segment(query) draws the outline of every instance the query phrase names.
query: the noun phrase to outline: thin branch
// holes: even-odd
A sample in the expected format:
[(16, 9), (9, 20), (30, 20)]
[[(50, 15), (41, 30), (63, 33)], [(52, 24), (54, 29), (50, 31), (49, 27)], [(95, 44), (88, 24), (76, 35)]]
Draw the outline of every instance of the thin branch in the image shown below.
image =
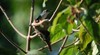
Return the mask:
[[(53, 45), (63, 40), (64, 39), (65, 39), (65, 37), (60, 39), (59, 40), (53, 43), (50, 44)], [(48, 47), (47, 45), (43, 47), (38, 49), (40, 51)], [(79, 25), (76, 29), (76, 30), (80, 28), (81, 25)], [(72, 29), (72, 33), (70, 35), (76, 32), (77, 31), (73, 31)]]
[(79, 20), (84, 28), (90, 36), (92, 36), (86, 27), (80, 19)]
[(30, 14), (30, 18), (29, 25), (28, 34), (26, 42), (26, 52), (30, 51), (30, 42), (31, 38), (30, 37), (32, 29), (32, 26), (31, 25), (33, 21), (34, 9), (34, 0), (32, 0), (32, 2)]
[[(68, 38), (68, 36), (66, 36), (64, 40), (62, 45), (59, 50), (58, 55), (60, 55), (60, 54), (63, 49), (66, 42)], [(76, 32), (78, 32), (73, 30), (72, 29), (72, 33), (70, 33), (70, 35)], [(76, 29), (76, 30), (80, 28), (81, 25), (79, 25)]]
[(5, 39), (12, 45), (16, 48), (20, 50), (21, 51), (26, 54), (26, 52), (15, 43), (6, 37), (2, 31), (0, 29), (0, 32)]
[(0, 8), (1, 10), (5, 16), (7, 20), (15, 31), (21, 36), (24, 38), (26, 38), (26, 36), (19, 31), (18, 32), (18, 28), (17, 30), (16, 28), (13, 24), (10, 19), (7, 15), (3, 8), (2, 7), (1, 5)]
[[(63, 40), (65, 37), (62, 38), (55, 42), (51, 43), (51, 45), (53, 45)], [(38, 49), (40, 51), (48, 47), (48, 45), (47, 45), (43, 47)]]
[(40, 34), (37, 33), (31, 36), (30, 37), (30, 38), (34, 38)]
[(68, 38), (68, 36), (66, 36), (64, 40), (62, 45), (59, 50), (58, 55), (60, 55), (60, 54), (63, 49), (68, 47), (76, 43), (79, 39), (75, 39), (75, 41), (70, 44), (66, 46), (65, 45)]
[(58, 55), (60, 55), (60, 54), (64, 47), (68, 38), (68, 37), (67, 35), (64, 39), (64, 40), (59, 50)]
[(60, 0), (59, 4), (58, 5), (53, 14), (49, 20), (50, 22), (52, 20), (56, 13), (62, 2), (62, 0)]
[(79, 39), (75, 39), (75, 41), (74, 41), (70, 44), (63, 47), (66, 48), (70, 46), (75, 44), (75, 43), (79, 41)]
[(72, 29), (72, 31), (77, 32), (80, 30), (74, 29)]

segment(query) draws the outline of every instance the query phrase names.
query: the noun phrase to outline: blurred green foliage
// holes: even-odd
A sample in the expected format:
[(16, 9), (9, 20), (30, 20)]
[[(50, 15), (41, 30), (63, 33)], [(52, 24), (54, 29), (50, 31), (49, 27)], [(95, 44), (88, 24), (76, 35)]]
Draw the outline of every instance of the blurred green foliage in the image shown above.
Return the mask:
[[(63, 0), (63, 1), (55, 16), (54, 17), (53, 21), (51, 22), (51, 26), (49, 28), (50, 33), (51, 37), (51, 42), (55, 42), (60, 39), (68, 35), (68, 40), (65, 46), (71, 43), (75, 38), (79, 38), (80, 41), (77, 44), (75, 43), (72, 45), (68, 47), (63, 49), (60, 55), (92, 55), (94, 51), (94, 50), (98, 52), (94, 54), (99, 54), (100, 52), (100, 0), (94, 0), (96, 1), (90, 0), (83, 0), (81, 4), (80, 0)], [(0, 0), (0, 4), (4, 9), (7, 14), (10, 18), (16, 28), (22, 33), (26, 35), (27, 35), (29, 19), (30, 14), (31, 0)], [(2, 12), (0, 10), (0, 30), (2, 30), (5, 35), (10, 39), (17, 44), (23, 49), (25, 50), (26, 46), (26, 40), (27, 39), (23, 38), (16, 33), (6, 19)], [(42, 10), (47, 9), (50, 11), (48, 18), (50, 18), (57, 6), (60, 0), (35, 0), (35, 3), (34, 18), (37, 18), (42, 11)], [(33, 38), (31, 42), (31, 51), (27, 54), (34, 54), (34, 52), (39, 55), (57, 55), (59, 48), (62, 43), (62, 42), (59, 43), (54, 45), (52, 48), (54, 50), (51, 52), (47, 51), (47, 49), (40, 51), (38, 51), (36, 50), (44, 46), (45, 46), (44, 42), (40, 41), (42, 40), (38, 38)], [(24, 53), (18, 50), (13, 46), (0, 34), (0, 55), (24, 55)], [(75, 32), (74, 34), (70, 34), (72, 33), (72, 29), (76, 29), (80, 24), (79, 32)], [(43, 6), (42, 7), (44, 1), (46, 1), (45, 5), (47, 6), (44, 9)], [(96, 45), (95, 46), (96, 49), (93, 48), (92, 45)], [(85, 27), (81, 24), (83, 23), (85, 26)], [(94, 42), (95, 40), (95, 44), (91, 44)], [(86, 26), (87, 30), (85, 28)], [(82, 22), (79, 21), (81, 20)], [(75, 22), (76, 21), (78, 22)]]

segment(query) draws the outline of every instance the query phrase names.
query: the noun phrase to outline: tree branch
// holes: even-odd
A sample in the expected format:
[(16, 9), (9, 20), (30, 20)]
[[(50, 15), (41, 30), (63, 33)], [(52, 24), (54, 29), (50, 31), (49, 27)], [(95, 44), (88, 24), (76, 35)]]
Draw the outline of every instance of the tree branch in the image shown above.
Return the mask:
[(64, 45), (65, 45), (68, 38), (68, 37), (67, 35), (64, 39), (64, 40), (59, 50), (58, 55), (60, 55), (61, 52), (64, 47)]
[[(53, 43), (50, 44), (53, 45), (63, 40), (65, 37), (62, 38), (57, 41)], [(47, 45), (43, 47), (38, 49), (40, 51), (48, 47), (48, 45)]]
[[(62, 38), (57, 41), (53, 43), (50, 44), (53, 45), (65, 39), (65, 37)], [(43, 47), (38, 49), (40, 51), (48, 47), (47, 45)], [(73, 29), (71, 34), (70, 32), (70, 35), (78, 31), (73, 31)], [(76, 30), (80, 28), (81, 25), (79, 25), (76, 29)]]
[(12, 45), (16, 48), (20, 50), (21, 51), (26, 54), (26, 52), (15, 43), (6, 37), (2, 31), (0, 30), (1, 35)]
[(64, 46), (64, 48), (66, 48), (74, 44), (80, 40), (78, 39), (74, 39), (76, 40), (71, 43), (71, 44)]
[(31, 25), (33, 21), (34, 9), (34, 2), (36, 1), (32, 0), (31, 8), (30, 13), (30, 18), (29, 25), (28, 34), (26, 42), (26, 52), (30, 51), (30, 44), (31, 38), (30, 35), (31, 37), (32, 26)]
[(51, 21), (56, 13), (62, 2), (62, 0), (60, 0), (59, 4), (58, 5), (53, 14), (49, 20), (50, 21)]
[(1, 5), (0, 8), (1, 10), (5, 16), (7, 20), (15, 31), (21, 36), (24, 38), (26, 38), (26, 36), (19, 31), (18, 32), (18, 28), (17, 30), (16, 28), (13, 24), (10, 19), (7, 15), (3, 8), (2, 7)]
[[(64, 40), (62, 45), (59, 50), (58, 55), (60, 55), (60, 54), (63, 49), (64, 48), (66, 48), (64, 46), (67, 40), (69, 35), (67, 36), (66, 36)], [(75, 30), (71, 30), (73, 31), (70, 33), (70, 35), (78, 31), (74, 31), (77, 30), (79, 29), (81, 25), (80, 24)], [(72, 44), (76, 43), (76, 41), (74, 42), (69, 45), (68, 46), (72, 45)], [(66, 46), (66, 47), (67, 47), (67, 46)]]
[(91, 37), (92, 35), (91, 34), (83, 23), (80, 19), (79, 20), (84, 28)]

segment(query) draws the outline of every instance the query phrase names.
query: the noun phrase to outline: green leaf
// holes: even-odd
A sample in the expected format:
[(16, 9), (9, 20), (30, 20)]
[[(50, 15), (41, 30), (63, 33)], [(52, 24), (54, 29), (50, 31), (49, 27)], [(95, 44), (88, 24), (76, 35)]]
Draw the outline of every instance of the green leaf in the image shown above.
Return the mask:
[[(68, 7), (62, 11), (58, 13), (54, 20), (52, 25), (49, 29), (49, 30), (51, 34), (51, 40), (52, 42), (56, 41), (61, 38), (68, 34), (70, 34), (72, 32), (72, 28), (76, 25), (74, 24), (68, 23), (67, 20), (68, 18), (67, 17), (71, 15), (71, 6)], [(74, 17), (69, 18), (72, 19)]]
[(80, 41), (83, 42), (83, 33), (85, 33), (84, 28), (82, 25), (80, 28), (79, 35)]
[(59, 24), (60, 25), (56, 25), (55, 34), (51, 34), (51, 42), (54, 42), (60, 39), (61, 38), (65, 37), (66, 33), (64, 29), (60, 27), (62, 26)]
[(83, 1), (81, 0), (75, 4), (74, 7), (80, 7), (80, 6)]
[(45, 55), (47, 54), (40, 51), (36, 50), (32, 50), (28, 52), (27, 55)]
[(54, 18), (53, 24), (50, 30), (53, 35), (56, 28), (56, 26), (60, 16), (61, 16), (62, 13), (58, 13), (58, 14), (55, 19)]
[(80, 0), (81, 1), (70, 0), (66, 0), (71, 4), (69, 5), (74, 5), (74, 7), (79, 7), (81, 5), (82, 1)]
[(82, 52), (92, 40), (91, 36), (87, 33), (83, 26), (81, 26), (80, 29), (79, 33), (80, 43), (81, 41), (80, 46)]
[(65, 37), (66, 34), (64, 30), (59, 31), (57, 34), (56, 33), (53, 37), (52, 35), (53, 39), (52, 37), (51, 42), (54, 42), (64, 37)]
[(77, 46), (71, 45), (73, 46), (70, 46), (66, 48), (64, 48), (60, 54), (61, 55), (75, 55), (78, 51)]
[(71, 12), (71, 6), (69, 6), (62, 11), (64, 14), (69, 14), (70, 16)]
[(67, 0), (71, 5), (75, 5), (75, 0)]
[[(51, 37), (52, 41), (51, 39), (52, 42), (56, 41), (61, 38), (65, 36), (67, 34), (70, 34), (72, 32), (73, 24), (71, 24), (67, 22), (67, 18), (66, 17), (70, 15), (71, 15), (71, 7), (70, 6), (68, 7), (64, 10), (58, 13), (54, 20), (52, 25), (49, 30), (51, 34)], [(66, 32), (67, 32), (68, 33), (66, 33)]]
[(100, 8), (100, 4), (99, 3), (95, 3), (91, 5), (88, 11), (88, 15), (86, 19), (85, 18), (85, 23), (87, 28), (92, 36), (92, 37), (95, 41), (96, 42), (100, 44), (100, 26), (99, 28), (100, 23), (96, 23), (95, 19), (97, 18), (94, 18), (93, 20), (93, 16), (97, 16), (99, 12), (97, 13), (96, 14), (96, 10), (99, 10)]
[(78, 55), (85, 55), (80, 51), (79, 51), (75, 54)]
[(85, 22), (86, 25), (85, 25), (87, 28), (92, 38), (98, 43), (100, 43), (100, 31), (99, 24), (98, 24), (90, 17), (86, 17), (91, 19), (86, 19)]
[[(66, 29), (66, 27), (69, 28), (69, 26), (72, 27), (72, 25), (69, 25), (71, 24), (67, 22), (67, 17), (71, 15), (71, 7), (70, 6), (68, 7), (62, 11), (58, 13), (54, 20), (52, 25), (50, 29), (50, 31), (53, 35), (55, 33), (56, 25), (59, 24), (66, 30), (67, 30), (67, 31), (71, 29)], [(71, 18), (70, 17), (70, 19), (71, 19)]]
[[(61, 20), (66, 21), (65, 19), (66, 19), (66, 18), (68, 15), (71, 15), (71, 6), (69, 6), (65, 9), (63, 11), (59, 12), (56, 17), (54, 18), (53, 25), (56, 25), (58, 21), (62, 21), (58, 19), (61, 19), (62, 16), (65, 16), (63, 17), (64, 19)], [(66, 15), (66, 16), (65, 15)], [(65, 18), (64, 17), (65, 17)]]
[(67, 28), (66, 32), (67, 34), (71, 34), (72, 33), (73, 25), (74, 24), (67, 24)]

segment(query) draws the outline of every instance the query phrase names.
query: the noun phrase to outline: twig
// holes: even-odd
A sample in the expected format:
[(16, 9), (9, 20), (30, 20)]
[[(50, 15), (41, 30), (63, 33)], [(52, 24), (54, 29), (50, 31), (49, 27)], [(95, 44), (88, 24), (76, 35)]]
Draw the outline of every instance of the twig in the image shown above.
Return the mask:
[[(65, 37), (60, 39), (59, 40), (53, 43), (50, 44), (53, 45), (63, 40), (64, 39), (65, 39)], [(38, 49), (40, 51), (48, 47), (47, 45), (43, 47)], [(72, 33), (70, 35), (76, 32), (77, 31), (73, 31), (72, 29)], [(81, 25), (80, 25), (75, 29), (79, 29)]]
[(18, 28), (17, 30), (16, 28), (13, 24), (10, 19), (7, 15), (3, 8), (2, 7), (1, 5), (0, 8), (1, 10), (5, 16), (7, 20), (15, 31), (21, 36), (24, 38), (26, 38), (26, 36), (19, 31), (18, 32)]
[(66, 36), (64, 40), (62, 45), (59, 50), (58, 55), (60, 55), (60, 54), (63, 49), (68, 47), (74, 44), (78, 41), (79, 41), (79, 39), (75, 39), (75, 41), (70, 44), (65, 46), (65, 44), (68, 38), (68, 36)]
[(30, 38), (34, 38), (40, 34), (37, 33), (31, 36), (30, 37)]
[(60, 55), (61, 52), (64, 47), (64, 45), (65, 45), (68, 38), (68, 37), (67, 35), (64, 39), (64, 40), (59, 50), (58, 55)]
[(32, 29), (32, 26), (31, 25), (33, 21), (34, 9), (34, 0), (32, 0), (32, 2), (30, 14), (30, 18), (29, 25), (28, 34), (26, 42), (26, 52), (30, 51), (30, 42), (31, 38), (30, 37)]
[(64, 48), (66, 48), (74, 44), (80, 40), (78, 39), (74, 39), (76, 40), (71, 43), (71, 44), (64, 46)]
[(26, 55), (26, 52), (15, 43), (6, 37), (2, 31), (0, 29), (0, 32), (5, 39), (12, 45), (16, 48), (25, 53)]
[[(65, 37), (62, 38), (57, 41), (53, 43), (50, 44), (53, 45), (63, 40)], [(38, 49), (40, 51), (48, 47), (48, 45), (47, 45), (43, 47)]]
[[(61, 51), (62, 51), (67, 40), (69, 35), (67, 36), (66, 36), (64, 40), (62, 45), (59, 50), (58, 55), (60, 55)], [(70, 33), (70, 35), (76, 32), (76, 31), (71, 30), (73, 31)], [(79, 25), (76, 29), (76, 30), (80, 28), (81, 25)]]
[(62, 2), (62, 0), (60, 0), (59, 4), (58, 5), (53, 14), (49, 20), (50, 21), (51, 21), (56, 13)]
[(92, 36), (86, 27), (80, 19), (79, 20), (84, 28), (90, 36)]

